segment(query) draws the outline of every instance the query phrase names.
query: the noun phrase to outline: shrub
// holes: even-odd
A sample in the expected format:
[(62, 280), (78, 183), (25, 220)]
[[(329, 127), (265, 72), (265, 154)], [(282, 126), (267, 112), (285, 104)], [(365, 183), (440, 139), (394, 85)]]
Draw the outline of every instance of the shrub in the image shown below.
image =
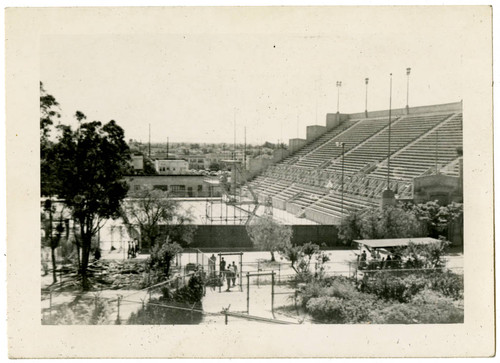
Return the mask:
[(319, 297), (323, 295), (324, 287), (320, 282), (316, 281), (313, 280), (306, 284), (299, 296), (300, 296), (301, 305), (305, 308), (307, 304), (310, 299)]
[(431, 289), (439, 292), (445, 296), (452, 298), (456, 300), (463, 299), (463, 295), (464, 285), (463, 276), (449, 271), (442, 273), (437, 273), (433, 274), (430, 278), (430, 287)]
[(361, 291), (374, 294), (381, 299), (390, 300), (395, 300), (401, 302), (408, 302), (412, 297), (425, 288), (427, 282), (424, 277), (413, 274), (398, 276), (383, 272), (378, 272), (371, 275), (366, 274), (363, 279), (361, 285)]
[(191, 304), (200, 302), (203, 298), (204, 288), (203, 280), (201, 276), (195, 273), (189, 280), (187, 286), (177, 289), (173, 294), (173, 300), (179, 302), (186, 302)]
[(341, 276), (327, 278), (320, 282), (314, 281), (306, 285), (301, 295), (302, 305), (311, 316), (317, 320), (326, 323), (356, 323), (368, 321), (370, 312), (377, 302), (375, 296), (358, 292), (351, 279)]
[(309, 299), (306, 305), (306, 309), (309, 314), (314, 318), (323, 322), (328, 323), (344, 323), (346, 319), (346, 313), (343, 305), (343, 300), (335, 297), (327, 296), (320, 297), (316, 297)]
[(402, 303), (389, 305), (381, 309), (375, 310), (370, 313), (370, 319), (373, 323), (388, 324), (410, 324), (419, 323), (432, 324), (455, 323), (463, 323), (464, 319), (464, 315), (463, 308), (458, 307), (454, 301), (450, 298), (445, 297), (436, 292), (428, 290), (423, 290), (418, 294), (408, 303)]
[(333, 296), (323, 296), (315, 298), (311, 298), (306, 305), (306, 311), (314, 318), (324, 323), (361, 323), (369, 321), (370, 313), (376, 305), (376, 300), (366, 294), (358, 294), (358, 297), (351, 299), (344, 299)]
[(106, 324), (109, 319), (110, 311), (110, 307), (108, 302), (99, 296), (98, 295), (93, 298), (87, 297), (81, 299), (76, 303), (64, 303), (58, 306), (52, 308), (52, 314), (48, 316), (47, 315), (42, 318), (42, 324), (51, 325), (91, 325)]

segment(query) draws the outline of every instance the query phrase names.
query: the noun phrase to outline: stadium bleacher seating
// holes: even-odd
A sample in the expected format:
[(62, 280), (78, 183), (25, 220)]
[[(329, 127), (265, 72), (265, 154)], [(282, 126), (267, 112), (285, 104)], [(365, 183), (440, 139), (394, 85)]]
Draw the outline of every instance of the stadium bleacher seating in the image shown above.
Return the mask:
[[(333, 221), (341, 217), (341, 211), (344, 210), (344, 215), (350, 211), (379, 205), (382, 193), (387, 187), (388, 117), (383, 117), (348, 120), (328, 131), (279, 163), (270, 167), (263, 173), (248, 183), (259, 196), (259, 200), (270, 198), (276, 203), (300, 214), (321, 215), (323, 221)], [(400, 199), (411, 199), (413, 191), (413, 181), (415, 177), (439, 172), (447, 175), (458, 176), (461, 156), (457, 154), (457, 149), (462, 147), (462, 112), (448, 110), (395, 116), (391, 124), (390, 175), (389, 188), (395, 192)], [(344, 143), (344, 176), (342, 179), (342, 148), (338, 142)]]

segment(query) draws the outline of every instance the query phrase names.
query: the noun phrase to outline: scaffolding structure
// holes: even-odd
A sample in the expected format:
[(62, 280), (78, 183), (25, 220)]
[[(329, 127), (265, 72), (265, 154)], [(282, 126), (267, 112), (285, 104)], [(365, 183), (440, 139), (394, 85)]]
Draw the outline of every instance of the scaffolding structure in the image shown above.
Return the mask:
[[(218, 181), (211, 180), (210, 183), (220, 185), (221, 193), (221, 197), (208, 199), (206, 203), (206, 219), (209, 224), (217, 223), (220, 224), (249, 224), (252, 218), (254, 217), (259, 206), (258, 198), (252, 189), (250, 185), (246, 183), (247, 178), (245, 169), (241, 164), (241, 160), (226, 160), (221, 161), (228, 166), (231, 171), (231, 177), (229, 182), (224, 175)], [(252, 197), (250, 198), (244, 197), (242, 192), (244, 185)]]

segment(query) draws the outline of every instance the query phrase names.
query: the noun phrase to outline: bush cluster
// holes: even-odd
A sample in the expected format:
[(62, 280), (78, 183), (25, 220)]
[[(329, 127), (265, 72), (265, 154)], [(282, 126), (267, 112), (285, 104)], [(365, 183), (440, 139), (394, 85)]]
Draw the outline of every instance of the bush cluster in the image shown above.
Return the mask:
[(301, 293), (301, 304), (312, 317), (319, 321), (327, 323), (354, 323), (367, 322), (369, 318), (369, 314), (376, 303), (376, 297), (358, 291), (352, 281), (344, 277), (339, 276), (337, 277), (331, 277), (321, 281), (315, 281), (307, 285)]
[(302, 288), (299, 296), (301, 305), (310, 316), (320, 322), (327, 323), (367, 323), (390, 324), (438, 323), (463, 323), (464, 316), (462, 303), (463, 295), (463, 277), (449, 272), (444, 273), (440, 272), (417, 274), (403, 273), (397, 276), (381, 272), (369, 275), (357, 286), (352, 279), (340, 276), (327, 278), (320, 280), (312, 280)]
[(449, 297), (456, 300), (463, 299), (464, 284), (463, 275), (460, 275), (447, 271), (443, 273), (435, 273), (430, 276), (429, 281), (430, 287), (431, 289), (440, 293), (445, 297)]
[(432, 324), (455, 323), (463, 323), (464, 319), (464, 315), (463, 308), (459, 307), (451, 298), (444, 297), (432, 290), (424, 290), (413, 297), (409, 303), (400, 303), (388, 305), (380, 309), (371, 311), (369, 318), (372, 323), (387, 324), (414, 324), (419, 323)]
[(376, 295), (378, 298), (386, 300), (395, 300), (399, 302), (407, 302), (415, 295), (425, 288), (427, 283), (426, 279), (422, 276), (418, 276), (414, 274), (396, 276), (383, 272), (378, 272), (373, 274), (365, 275), (360, 286), (362, 292), (370, 293)]

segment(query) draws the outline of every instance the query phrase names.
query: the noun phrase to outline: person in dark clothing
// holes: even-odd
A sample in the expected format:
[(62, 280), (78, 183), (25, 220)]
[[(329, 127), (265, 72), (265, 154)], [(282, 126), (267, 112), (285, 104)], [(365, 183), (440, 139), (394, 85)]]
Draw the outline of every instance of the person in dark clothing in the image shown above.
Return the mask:
[(226, 260), (225, 262), (224, 257), (221, 258), (219, 269), (220, 267), (220, 277), (222, 281), (222, 284), (225, 276), (226, 264)]
[(387, 268), (391, 269), (389, 268), (393, 267), (390, 265), (392, 264), (392, 260), (391, 255), (388, 255), (386, 259), (386, 264)]

